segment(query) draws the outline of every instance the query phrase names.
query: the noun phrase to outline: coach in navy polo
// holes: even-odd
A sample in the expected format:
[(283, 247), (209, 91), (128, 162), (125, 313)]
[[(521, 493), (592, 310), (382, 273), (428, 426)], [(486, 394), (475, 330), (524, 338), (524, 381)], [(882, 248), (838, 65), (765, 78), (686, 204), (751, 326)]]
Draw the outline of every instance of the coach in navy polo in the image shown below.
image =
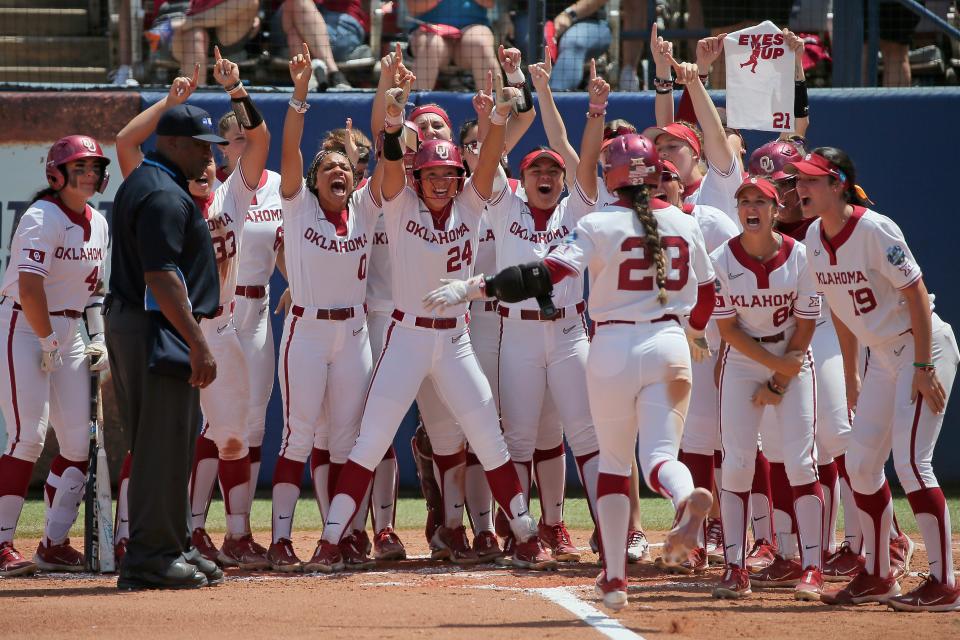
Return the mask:
[(200, 178), (212, 159), (211, 144), (227, 144), (226, 140), (213, 132), (213, 121), (206, 111), (183, 103), (164, 113), (158, 123), (156, 150), (147, 154), (141, 165), (128, 176), (116, 194), (113, 211), (110, 292), (107, 303), (106, 338), (121, 420), (131, 434), (132, 467), (128, 490), (130, 539), (119, 571), (118, 588), (189, 588), (222, 581), (223, 575), (214, 563), (204, 560), (190, 545), (187, 494), (196, 429), (200, 416), (199, 389), (210, 384), (216, 376), (216, 363), (200, 331), (198, 320), (215, 314), (219, 298), (219, 281), (211, 240), (205, 220), (188, 191), (188, 180)]

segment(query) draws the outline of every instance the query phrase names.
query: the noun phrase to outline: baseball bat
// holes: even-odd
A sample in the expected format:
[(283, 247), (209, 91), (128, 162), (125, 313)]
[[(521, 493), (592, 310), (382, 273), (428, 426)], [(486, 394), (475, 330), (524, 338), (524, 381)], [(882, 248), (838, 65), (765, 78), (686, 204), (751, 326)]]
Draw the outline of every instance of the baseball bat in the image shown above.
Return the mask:
[(87, 480), (84, 499), (85, 512), (84, 525), (84, 546), (85, 570), (99, 573), (99, 520), (96, 513), (97, 509), (96, 505), (98, 456), (97, 429), (97, 398), (99, 383), (99, 375), (91, 372), (90, 387), (90, 408), (88, 460)]
[(85, 550), (88, 570), (103, 573), (115, 572), (113, 529), (112, 496), (108, 463), (103, 442), (102, 420), (99, 401), (100, 373), (92, 373), (91, 378), (90, 405), (91, 439), (88, 466), (88, 482), (86, 494), (86, 509), (85, 520), (87, 535), (85, 539)]

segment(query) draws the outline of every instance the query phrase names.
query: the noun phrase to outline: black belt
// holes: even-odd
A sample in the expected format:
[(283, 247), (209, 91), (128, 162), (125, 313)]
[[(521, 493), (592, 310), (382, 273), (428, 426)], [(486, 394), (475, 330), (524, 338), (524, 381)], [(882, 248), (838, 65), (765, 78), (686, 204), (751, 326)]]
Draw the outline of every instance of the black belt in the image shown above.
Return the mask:
[(752, 337), (756, 342), (763, 343), (776, 343), (785, 339), (785, 335), (782, 331), (778, 333), (773, 335), (758, 337)]
[[(58, 310), (56, 311), (48, 311), (49, 316), (67, 317), (73, 319), (78, 319), (83, 317), (83, 312), (72, 310)], [(13, 302), (13, 309), (19, 311), (23, 310), (19, 303)]]

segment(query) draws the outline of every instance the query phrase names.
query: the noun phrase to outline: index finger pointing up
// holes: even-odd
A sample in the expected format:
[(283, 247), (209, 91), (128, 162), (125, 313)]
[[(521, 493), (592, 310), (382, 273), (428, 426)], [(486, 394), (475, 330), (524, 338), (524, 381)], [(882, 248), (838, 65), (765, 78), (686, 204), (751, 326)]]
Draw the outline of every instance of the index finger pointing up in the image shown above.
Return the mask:
[(215, 45), (214, 50), (214, 57), (216, 62), (220, 62), (222, 58), (220, 51), (218, 46)]
[(596, 62), (595, 58), (591, 58), (590, 71), (590, 79), (593, 80), (597, 78), (596, 66)]
[(200, 64), (195, 62), (194, 68), (194, 72), (190, 82), (191, 87), (195, 87), (198, 85), (200, 69)]
[(306, 42), (303, 42), (302, 45), (303, 53), (304, 57), (308, 60), (310, 59), (310, 51), (308, 46)]

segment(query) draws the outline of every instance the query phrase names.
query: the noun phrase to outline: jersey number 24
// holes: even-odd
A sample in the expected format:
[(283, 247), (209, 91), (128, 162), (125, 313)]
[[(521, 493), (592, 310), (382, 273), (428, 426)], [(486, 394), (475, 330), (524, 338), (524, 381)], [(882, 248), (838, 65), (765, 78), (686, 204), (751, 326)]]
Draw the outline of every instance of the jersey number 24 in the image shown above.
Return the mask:
[[(646, 243), (646, 239), (642, 237), (628, 237), (621, 245), (621, 252), (632, 252), (639, 249), (642, 256), (625, 259), (619, 266), (618, 290), (635, 291), (646, 291), (655, 289), (655, 277), (647, 273), (656, 268), (653, 255)], [(671, 291), (680, 291), (689, 279), (689, 248), (686, 240), (680, 236), (663, 236), (660, 240), (667, 259), (667, 278), (664, 284), (665, 289)], [(675, 278), (669, 277), (673, 271), (677, 272)], [(638, 278), (636, 272), (646, 272)]]

